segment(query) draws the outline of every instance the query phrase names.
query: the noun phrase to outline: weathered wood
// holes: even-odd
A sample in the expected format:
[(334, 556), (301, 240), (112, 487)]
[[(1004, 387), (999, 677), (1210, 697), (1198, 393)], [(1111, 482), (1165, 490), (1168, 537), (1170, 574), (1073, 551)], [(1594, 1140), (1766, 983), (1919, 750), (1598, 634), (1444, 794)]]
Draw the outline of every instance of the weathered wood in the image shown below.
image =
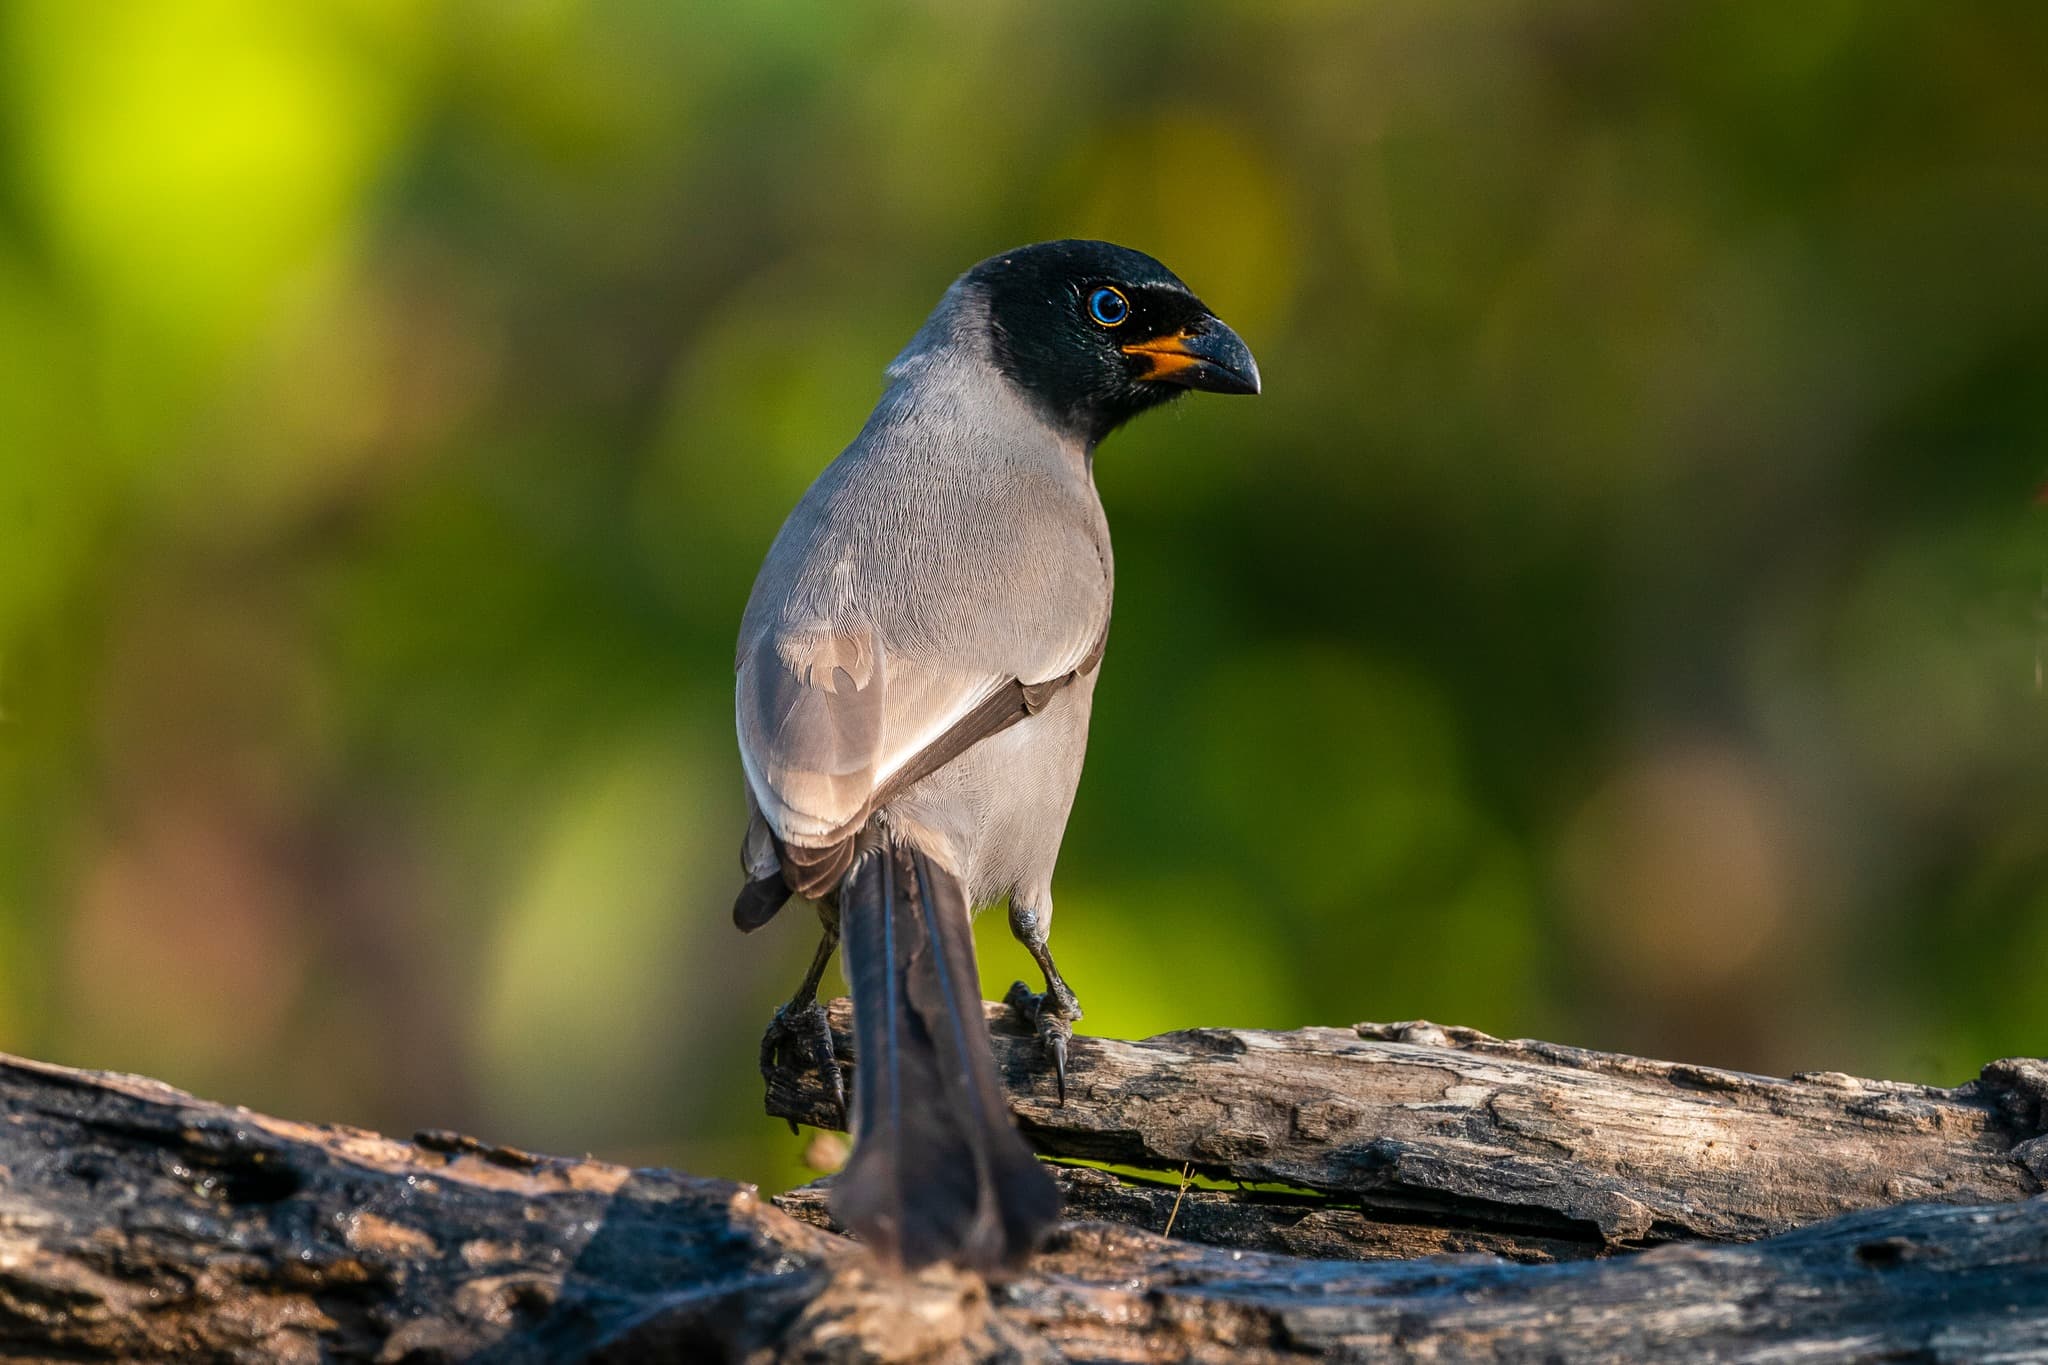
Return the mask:
[[(2038, 1200), (1984, 1207), (1925, 1205), (1868, 1212), (1746, 1246), (1681, 1246), (1570, 1264), (1519, 1266), (1486, 1257), (1374, 1262), (1309, 1260), (1201, 1245), (1104, 1223), (1067, 1223), (1013, 1281), (997, 1286), (940, 1267), (908, 1280), (881, 1272), (858, 1246), (779, 1212), (748, 1187), (669, 1172), (534, 1155), (442, 1133), (407, 1142), (211, 1104), (151, 1081), (0, 1058), (0, 1357), (31, 1360), (503, 1362), (790, 1360), (1206, 1361), (1631, 1359), (2024, 1360), (2048, 1353), (2048, 1205)], [(1982, 1093), (1951, 1102), (2020, 1131), (2040, 1120), (2040, 1064), (2009, 1064)], [(1097, 1174), (1068, 1173), (1068, 1182), (1157, 1217), (1159, 1191), (1120, 1192)], [(1182, 1233), (1192, 1201), (1230, 1196), (1190, 1190), (1174, 1225)]]
[[(990, 1294), (980, 1282), (939, 1268), (908, 1282), (879, 1279), (863, 1261), (836, 1262), (833, 1277), (791, 1322), (772, 1359), (1198, 1362), (1270, 1365), (1319, 1360), (1410, 1362), (1637, 1361), (2036, 1362), (2048, 1351), (2048, 1208), (2038, 1201), (1980, 1208), (1922, 1205), (1860, 1214), (1747, 1246), (1673, 1246), (1609, 1260), (1552, 1266), (1517, 1266), (1473, 1258), (1402, 1262), (1317, 1262), (1200, 1247), (1100, 1224), (1065, 1224), (1026, 1276)], [(704, 1308), (680, 1294), (674, 1307), (651, 1315), (615, 1343), (616, 1359), (703, 1359), (669, 1352), (680, 1341), (701, 1349)]]
[[(1068, 1359), (1117, 1359), (1133, 1340), (1149, 1343), (1141, 1358), (1273, 1362), (1328, 1358), (1382, 1361), (1875, 1361), (2038, 1361), (2048, 1352), (2048, 1208), (2032, 1200), (2003, 1207), (1918, 1206), (1860, 1214), (1748, 1246), (1670, 1246), (1637, 1255), (1571, 1265), (1523, 1266), (1452, 1261), (1327, 1263), (1186, 1248), (1125, 1230), (1078, 1228), (1046, 1259), (1041, 1273), (1084, 1272), (1085, 1286), (1063, 1296), (1056, 1282), (1038, 1281), (1006, 1308)], [(1121, 1264), (1131, 1280), (1119, 1286), (1102, 1275), (1108, 1265)]]
[[(1231, 1191), (1180, 1186), (1087, 1167), (1051, 1165), (1068, 1220), (1108, 1222), (1211, 1246), (1317, 1259), (1412, 1259), (1429, 1256), (1481, 1254), (1532, 1264), (1588, 1259), (1601, 1253), (1597, 1242), (1440, 1225), (1421, 1219), (1402, 1222), (1316, 1196), (1250, 1189)], [(774, 1197), (775, 1205), (806, 1223), (844, 1233), (828, 1209), (829, 1180), (820, 1180)]]
[(566, 1360), (616, 1334), (682, 1284), (715, 1303), (772, 1282), (799, 1291), (802, 1273), (847, 1244), (781, 1215), (747, 1187), (673, 1173), (538, 1156), (440, 1133), (407, 1144), (360, 1130), (302, 1124), (205, 1102), (150, 1080), (0, 1058), (0, 1356), (75, 1360), (424, 1361), (466, 1359), (491, 1346), (501, 1360)]
[[(2018, 1200), (2039, 1192), (2047, 1165), (2041, 1107), (2048, 1067), (2033, 1061), (1996, 1062), (1955, 1090), (1813, 1073), (1787, 1080), (1490, 1036), (1421, 1022), (1277, 1032), (1201, 1028), (1134, 1042), (1076, 1036), (1070, 1054), (1068, 1102), (1061, 1106), (1034, 1038), (1003, 1006), (988, 1006), (999, 1066), (1023, 1130), (1046, 1155), (1293, 1187), (1328, 1197), (1334, 1212), (1349, 1210), (1358, 1254), (1412, 1254), (1414, 1225), (1490, 1238), (1489, 1250), (1527, 1260), (1557, 1259), (1562, 1244), (1602, 1253), (1686, 1240), (1747, 1241), (1846, 1212), (1921, 1199), (1960, 1204)], [(775, 1072), (768, 1075), (769, 1112), (822, 1126), (842, 1120), (814, 1073)], [(848, 1001), (829, 1005), (839, 1059), (854, 1066)], [(1242, 1228), (1218, 1237), (1224, 1245), (1276, 1246)]]

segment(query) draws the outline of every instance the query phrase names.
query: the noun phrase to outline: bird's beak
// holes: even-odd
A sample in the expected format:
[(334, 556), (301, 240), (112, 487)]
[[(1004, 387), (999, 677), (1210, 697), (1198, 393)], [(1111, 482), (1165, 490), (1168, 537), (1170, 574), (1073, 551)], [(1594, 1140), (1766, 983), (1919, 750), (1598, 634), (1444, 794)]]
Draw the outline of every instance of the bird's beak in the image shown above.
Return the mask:
[(1214, 317), (1206, 317), (1182, 332), (1124, 345), (1123, 352), (1146, 363), (1147, 369), (1137, 377), (1142, 380), (1169, 383), (1226, 394), (1259, 394), (1260, 380), (1257, 365), (1248, 348), (1233, 330)]

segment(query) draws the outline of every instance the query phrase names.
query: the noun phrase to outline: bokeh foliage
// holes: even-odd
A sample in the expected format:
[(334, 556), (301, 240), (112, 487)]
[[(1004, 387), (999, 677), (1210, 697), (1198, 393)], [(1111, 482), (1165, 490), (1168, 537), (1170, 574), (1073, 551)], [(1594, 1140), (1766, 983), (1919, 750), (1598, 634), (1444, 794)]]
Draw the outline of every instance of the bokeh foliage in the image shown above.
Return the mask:
[[(110, 5), (24, 0), (0, 7), (0, 1047), (87, 1065), (149, 1071), (228, 1100), (402, 1130), (427, 1125), (786, 1183), (797, 1145), (759, 1115), (753, 1040), (811, 948), (802, 914), (741, 940), (727, 922), (741, 809), (730, 731), (731, 638), (751, 575), (783, 512), (862, 420), (887, 361), (958, 269), (1020, 240), (1106, 235), (1166, 259), (1251, 341), (1269, 382), (1258, 401), (1195, 399), (1113, 438), (1099, 461), (1122, 589), (1091, 756), (1059, 882), (1059, 958), (1102, 1033), (1415, 1016), (1764, 1069), (1824, 1067), (1949, 1081), (2048, 1037), (2048, 755), (2040, 665), (2048, 624), (2048, 515), (2032, 498), (2048, 460), (2048, 9), (2026, 4), (1801, 3), (698, 5), (662, 0), (166, 0)], [(1028, 965), (992, 920), (981, 945), (990, 994)]]

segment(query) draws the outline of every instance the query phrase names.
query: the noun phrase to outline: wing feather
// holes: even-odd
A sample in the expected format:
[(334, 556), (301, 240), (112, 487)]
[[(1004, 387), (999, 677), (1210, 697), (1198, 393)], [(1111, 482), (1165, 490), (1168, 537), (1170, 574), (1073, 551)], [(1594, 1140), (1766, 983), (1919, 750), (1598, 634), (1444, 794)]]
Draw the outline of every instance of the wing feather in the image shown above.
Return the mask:
[(1052, 693), (1100, 659), (1101, 637), (1044, 679), (940, 669), (893, 656), (867, 631), (861, 645), (871, 663), (860, 686), (848, 669), (821, 673), (790, 641), (806, 632), (769, 633), (742, 658), (737, 693), (741, 751), (749, 783), (772, 830), (786, 843), (823, 845), (852, 833), (879, 802), (876, 798), (922, 777), (975, 743), (1043, 706)]
[[(779, 842), (821, 851), (852, 835), (878, 806), (978, 740), (1028, 714), (1099, 654), (1109, 615), (1110, 577), (1107, 531), (1091, 484), (1059, 446), (1029, 438), (1031, 419), (1020, 413), (997, 424), (947, 402), (983, 403), (1001, 388), (990, 376), (975, 375), (961, 392), (886, 396), (867, 432), (819, 477), (786, 522), (764, 564), (744, 618), (737, 656), (737, 727), (748, 784)], [(844, 869), (837, 854), (816, 880)], [(814, 881), (792, 877), (801, 892)]]

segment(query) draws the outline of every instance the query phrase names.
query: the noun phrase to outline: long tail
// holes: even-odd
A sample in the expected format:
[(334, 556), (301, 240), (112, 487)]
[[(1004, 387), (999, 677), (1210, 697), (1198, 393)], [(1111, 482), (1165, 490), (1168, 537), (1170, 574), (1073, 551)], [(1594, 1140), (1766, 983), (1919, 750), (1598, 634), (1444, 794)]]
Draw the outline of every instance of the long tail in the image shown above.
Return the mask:
[(854, 1151), (831, 1196), (836, 1216), (885, 1256), (911, 1268), (942, 1259), (984, 1269), (1016, 1260), (1031, 1249), (1059, 1212), (1059, 1193), (1012, 1123), (996, 1081), (973, 952), (969, 909), (960, 879), (921, 850), (887, 846), (867, 851), (846, 876), (839, 895), (843, 958), (853, 992), (857, 1049)]

